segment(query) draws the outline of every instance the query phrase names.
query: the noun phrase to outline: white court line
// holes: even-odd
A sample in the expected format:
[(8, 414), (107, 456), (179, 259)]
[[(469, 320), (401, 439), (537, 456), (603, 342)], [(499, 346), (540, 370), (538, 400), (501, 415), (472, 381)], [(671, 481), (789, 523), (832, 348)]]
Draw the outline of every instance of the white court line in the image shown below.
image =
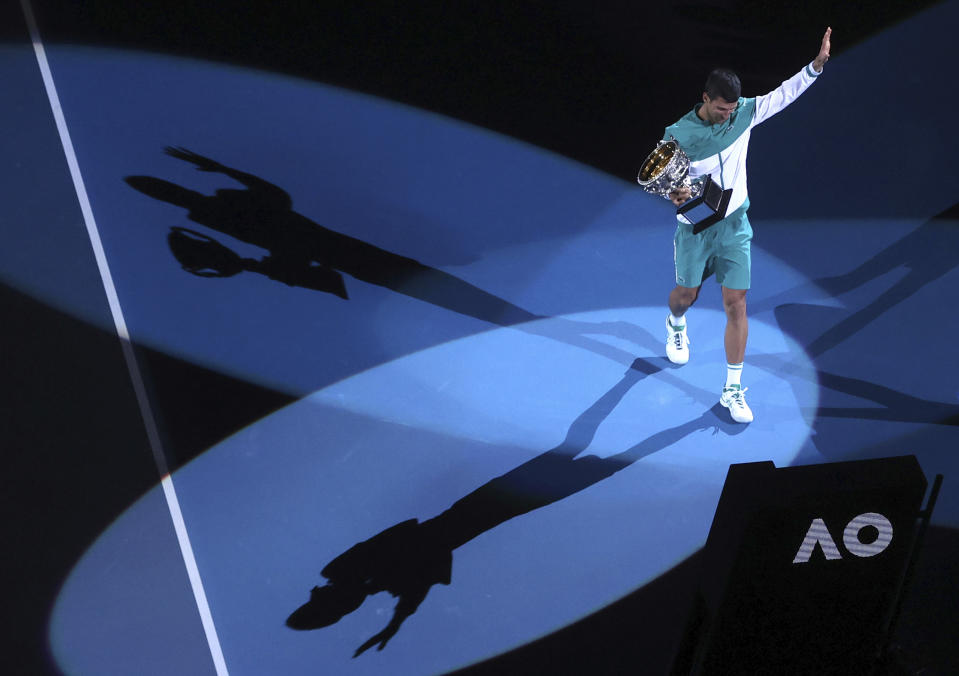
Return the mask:
[(29, 0), (20, 0), (46, 90), (61, 140), (115, 325), (146, 429), (154, 460), (161, 477), (161, 483), (175, 531), (217, 674), (224, 676), (228, 673), (181, 510), (159, 437), (153, 412), (146, 394), (141, 373), (132, 348), (128, 331), (79, 167), (56, 89)]

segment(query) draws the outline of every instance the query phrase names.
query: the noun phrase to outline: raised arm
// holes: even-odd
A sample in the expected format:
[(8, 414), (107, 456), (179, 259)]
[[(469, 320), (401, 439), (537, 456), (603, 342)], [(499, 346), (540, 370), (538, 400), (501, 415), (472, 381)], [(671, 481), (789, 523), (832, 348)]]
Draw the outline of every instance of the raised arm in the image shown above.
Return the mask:
[(779, 112), (799, 97), (815, 80), (822, 71), (825, 64), (829, 59), (831, 44), (831, 28), (827, 28), (822, 39), (820, 50), (815, 59), (798, 73), (784, 82), (776, 89), (765, 95), (756, 97), (756, 105), (754, 116), (753, 125), (759, 124)]
[(277, 186), (251, 174), (224, 165), (216, 161), (181, 147), (165, 147), (164, 152), (172, 157), (189, 162), (195, 165), (199, 171), (221, 173), (239, 182), (255, 193), (259, 199), (274, 206), (275, 208), (288, 209), (292, 207), (292, 201), (288, 193)]
[(830, 56), (831, 40), (831, 27), (827, 27), (826, 31), (822, 39), (820, 50), (812, 65), (814, 69), (817, 73), (821, 73), (825, 64), (828, 60)]

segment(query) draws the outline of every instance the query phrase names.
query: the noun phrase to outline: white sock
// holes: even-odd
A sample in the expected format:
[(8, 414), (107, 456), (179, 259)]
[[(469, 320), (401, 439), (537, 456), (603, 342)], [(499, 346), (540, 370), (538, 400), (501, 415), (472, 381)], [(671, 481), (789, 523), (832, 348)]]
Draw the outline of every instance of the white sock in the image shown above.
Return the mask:
[(681, 327), (685, 325), (685, 315), (677, 317), (670, 312), (669, 319), (670, 323), (673, 328)]
[(741, 375), (743, 367), (743, 363), (733, 364), (727, 362), (727, 374), (725, 387), (737, 386), (741, 386)]

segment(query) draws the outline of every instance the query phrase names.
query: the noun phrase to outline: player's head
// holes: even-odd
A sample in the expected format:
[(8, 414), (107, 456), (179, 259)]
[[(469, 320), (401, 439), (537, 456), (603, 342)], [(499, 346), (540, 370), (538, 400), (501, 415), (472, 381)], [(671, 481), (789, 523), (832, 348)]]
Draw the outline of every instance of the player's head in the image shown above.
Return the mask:
[(741, 84), (737, 74), (727, 69), (718, 68), (712, 71), (707, 78), (703, 94), (703, 105), (700, 110), (700, 116), (713, 124), (718, 124), (727, 120), (736, 107), (741, 93)]
[(712, 71), (707, 78), (704, 88), (704, 93), (711, 99), (720, 97), (729, 102), (737, 102), (741, 95), (741, 85), (739, 77), (733, 71), (723, 68), (717, 68)]

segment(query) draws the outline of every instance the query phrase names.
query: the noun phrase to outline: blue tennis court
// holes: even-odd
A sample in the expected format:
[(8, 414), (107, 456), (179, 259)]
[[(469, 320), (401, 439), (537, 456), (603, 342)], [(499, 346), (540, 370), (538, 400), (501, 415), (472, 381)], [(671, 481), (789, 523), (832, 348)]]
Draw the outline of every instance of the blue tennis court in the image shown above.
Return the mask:
[[(959, 3), (944, 1), (838, 52), (813, 88), (754, 134), (750, 166), (754, 243), (749, 338), (743, 379), (757, 420), (738, 426), (717, 402), (724, 372), (723, 311), (718, 285), (709, 279), (689, 316), (692, 360), (680, 369), (664, 358), (663, 321), (672, 280), (672, 207), (623, 178), (525, 140), (399, 101), (276, 71), (118, 45), (45, 41), (41, 8), (32, 45), (26, 29), (0, 46), (0, 68), (9, 87), (4, 148), (7, 165), (0, 280), (9, 329), (4, 357), (11, 377), (11, 474), (24, 480), (8, 497), (25, 550), (10, 575), (25, 579), (22, 648), (43, 653), (47, 669), (68, 674), (444, 674), (565, 637), (595, 640), (602, 617), (632, 623), (630, 654), (646, 653), (648, 673), (661, 673), (676, 648), (684, 608), (659, 597), (704, 543), (729, 464), (773, 459), (777, 467), (915, 454), (927, 476), (947, 477), (898, 639), (946, 673), (959, 664), (946, 629), (955, 621), (958, 497), (953, 488), (959, 444), (959, 367), (951, 347), (959, 322), (949, 302), (959, 281), (959, 177), (949, 54)], [(333, 577), (365, 590), (293, 615)], [(646, 150), (622, 149), (639, 163)]]

